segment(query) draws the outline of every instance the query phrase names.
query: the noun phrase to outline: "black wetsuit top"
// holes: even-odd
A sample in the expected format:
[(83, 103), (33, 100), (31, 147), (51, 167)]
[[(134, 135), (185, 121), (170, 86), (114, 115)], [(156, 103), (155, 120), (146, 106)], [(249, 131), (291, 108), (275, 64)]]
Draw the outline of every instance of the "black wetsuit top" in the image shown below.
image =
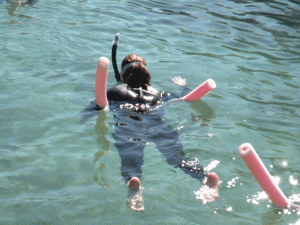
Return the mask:
[(109, 100), (116, 101), (122, 101), (135, 104), (137, 103), (142, 104), (156, 105), (158, 102), (162, 97), (162, 93), (150, 86), (147, 87), (147, 90), (140, 88), (132, 88), (127, 85), (129, 84), (124, 83), (119, 85), (118, 85), (111, 88), (107, 91), (107, 97)]

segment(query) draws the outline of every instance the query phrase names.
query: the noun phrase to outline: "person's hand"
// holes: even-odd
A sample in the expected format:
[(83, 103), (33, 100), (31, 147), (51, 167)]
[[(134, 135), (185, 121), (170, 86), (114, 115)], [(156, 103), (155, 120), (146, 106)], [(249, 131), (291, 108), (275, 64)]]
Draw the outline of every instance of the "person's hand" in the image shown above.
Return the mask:
[(173, 78), (171, 78), (172, 82), (178, 85), (179, 86), (185, 86), (186, 84), (186, 79), (182, 79), (180, 76), (176, 77), (176, 76)]

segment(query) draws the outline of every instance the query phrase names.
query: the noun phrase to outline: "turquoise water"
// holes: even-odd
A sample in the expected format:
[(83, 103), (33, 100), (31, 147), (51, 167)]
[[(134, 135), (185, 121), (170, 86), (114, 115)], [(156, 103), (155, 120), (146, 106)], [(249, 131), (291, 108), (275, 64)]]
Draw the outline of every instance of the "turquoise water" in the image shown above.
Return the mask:
[[(14, 1), (0, 3), (0, 94), (1, 101), (0, 182), (0, 224), (273, 224), (295, 224), (300, 222), (299, 215), (279, 210), (265, 198), (260, 198), (263, 192), (238, 154), (238, 147), (245, 142), (251, 143), (255, 148), (272, 175), (280, 179), (279, 186), (288, 197), (299, 198), (300, 146), (300, 96), (299, 62), (300, 58), (300, 3), (296, 0), (280, 0), (260, 1), (256, 0), (166, 1), (84, 0), (40, 1), (34, 4), (18, 6)], [(159, 90), (179, 92), (178, 88), (169, 79), (174, 76), (181, 76), (187, 79), (187, 87), (194, 88), (210, 77), (215, 80), (218, 87), (201, 101), (166, 104), (164, 120), (179, 132), (186, 154), (191, 158), (197, 158), (204, 167), (214, 160), (221, 162), (212, 170), (220, 176), (220, 198), (215, 202), (203, 205), (192, 193), (200, 188), (200, 184), (189, 176), (167, 164), (153, 143), (149, 143), (145, 150), (142, 185), (145, 204), (145, 213), (132, 212), (126, 205), (127, 190), (120, 172), (120, 159), (112, 137), (114, 129), (112, 112), (100, 112), (81, 126), (79, 113), (94, 99), (94, 78), (97, 61), (102, 55), (110, 58), (112, 38), (118, 32), (122, 35), (118, 51), (118, 63), (129, 53), (142, 54), (147, 61), (152, 77), (152, 85)], [(109, 71), (108, 87), (115, 84), (112, 66)]]

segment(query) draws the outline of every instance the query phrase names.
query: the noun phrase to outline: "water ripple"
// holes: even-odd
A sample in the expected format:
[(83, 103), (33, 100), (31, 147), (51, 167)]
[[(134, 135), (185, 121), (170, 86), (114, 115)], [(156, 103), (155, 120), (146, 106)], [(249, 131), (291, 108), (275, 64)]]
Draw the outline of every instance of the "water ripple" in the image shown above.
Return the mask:
[[(299, 97), (300, 23), (300, 3), (296, 0), (242, 0), (180, 1), (140, 0), (38, 1), (33, 5), (12, 8), (12, 1), (0, 1), (0, 26), (1, 30), (0, 57), (1, 140), (0, 163), (2, 199), (0, 209), (0, 223), (17, 224), (27, 221), (31, 224), (97, 223), (110, 221), (114, 224), (130, 220), (134, 223), (160, 224), (162, 217), (167, 224), (171, 221), (189, 224), (212, 223), (237, 224), (277, 223), (292, 224), (297, 218), (284, 214), (278, 217), (267, 201), (261, 201), (259, 205), (247, 204), (247, 195), (261, 191), (248, 170), (238, 157), (234, 146), (239, 146), (242, 141), (252, 141), (262, 154), (263, 159), (272, 163), (272, 173), (280, 176), (282, 180), (281, 186), (287, 195), (299, 193), (299, 186), (295, 182), (299, 173), (299, 133), (300, 101)], [(218, 173), (221, 180), (220, 189), (220, 200), (204, 208), (195, 200), (191, 190), (199, 189), (200, 184), (170, 167), (161, 157), (158, 164), (156, 145), (147, 144), (143, 168), (146, 209), (148, 217), (146, 221), (143, 215), (133, 217), (126, 207), (126, 186), (120, 174), (120, 160), (111, 135), (114, 131), (113, 112), (106, 112), (100, 130), (96, 129), (100, 114), (79, 125), (78, 115), (94, 98), (94, 79), (97, 60), (101, 55), (110, 58), (112, 37), (118, 32), (122, 34), (118, 51), (118, 63), (129, 53), (141, 54), (146, 58), (152, 77), (152, 85), (161, 90), (181, 93), (169, 80), (175, 75), (185, 76), (188, 88), (194, 88), (207, 78), (214, 78), (218, 87), (199, 102), (165, 105), (164, 122), (178, 128), (185, 152), (205, 166), (214, 159), (221, 163), (214, 171)], [(233, 177), (244, 184), (226, 187)], [(109, 86), (116, 84), (110, 67), (108, 81)], [(288, 162), (287, 166), (282, 166), (283, 162)], [(98, 133), (106, 132), (97, 138)]]

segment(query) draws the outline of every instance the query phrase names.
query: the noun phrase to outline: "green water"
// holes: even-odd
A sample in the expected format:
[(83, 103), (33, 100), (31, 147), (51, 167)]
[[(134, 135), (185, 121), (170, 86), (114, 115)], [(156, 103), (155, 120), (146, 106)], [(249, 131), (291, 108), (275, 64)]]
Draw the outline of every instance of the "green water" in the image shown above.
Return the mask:
[[(300, 55), (300, 4), (297, 0), (247, 1), (228, 0), (202, 1), (163, 1), (87, 0), (45, 1), (41, 0), (32, 5), (17, 6), (14, 2), (3, 2), (0, 6), (0, 96), (1, 100), (0, 183), (0, 224), (271, 224), (296, 224), (299, 220), (299, 215), (284, 211), (279, 211), (265, 198), (255, 197), (263, 192), (238, 154), (238, 147), (245, 142), (251, 143), (255, 148), (272, 175), (280, 179), (279, 186), (288, 197), (299, 198), (300, 145), (299, 141), (300, 91), (299, 65)], [(120, 172), (120, 159), (112, 137), (114, 129), (112, 112), (101, 112), (81, 126), (79, 113), (94, 99), (94, 78), (97, 61), (100, 56), (110, 57), (112, 39), (116, 33), (122, 34), (118, 52), (118, 63), (129, 53), (141, 54), (146, 59), (154, 87), (161, 90), (179, 93), (179, 89), (169, 79), (174, 76), (181, 76), (187, 79), (187, 87), (194, 88), (210, 77), (215, 80), (218, 87), (201, 101), (190, 103), (185, 102), (164, 105), (164, 120), (179, 132), (185, 153), (191, 158), (197, 158), (204, 167), (214, 160), (221, 162), (212, 170), (220, 176), (220, 198), (215, 202), (203, 205), (192, 193), (200, 188), (200, 184), (189, 176), (167, 164), (153, 143), (149, 143), (145, 150), (142, 181), (145, 213), (135, 213), (126, 206), (127, 189)], [(108, 87), (115, 84), (112, 66), (109, 71)]]

